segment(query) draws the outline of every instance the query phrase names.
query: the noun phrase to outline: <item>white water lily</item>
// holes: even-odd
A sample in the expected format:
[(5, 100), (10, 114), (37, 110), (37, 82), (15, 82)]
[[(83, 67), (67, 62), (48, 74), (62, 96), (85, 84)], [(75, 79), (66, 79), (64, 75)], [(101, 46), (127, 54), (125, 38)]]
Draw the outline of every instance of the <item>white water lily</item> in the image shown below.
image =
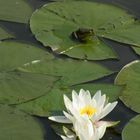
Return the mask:
[(76, 135), (68, 129), (66, 127), (64, 130), (66, 136), (62, 136), (60, 137), (64, 140), (76, 140), (77, 138), (77, 137), (81, 140), (98, 140), (102, 138), (106, 130), (106, 128), (111, 124), (106, 123), (108, 122), (102, 121), (98, 122), (98, 124), (94, 125), (89, 119), (85, 118), (79, 118), (73, 125)]
[(98, 133), (98, 129), (95, 128), (95, 127), (89, 119), (85, 118), (79, 118), (73, 125), (74, 129), (76, 134), (80, 140), (99, 140), (99, 136), (100, 134)]
[[(113, 110), (117, 104), (117, 101), (116, 101), (112, 103), (107, 103), (106, 95), (101, 95), (101, 91), (97, 91), (95, 95), (92, 98), (90, 93), (88, 90), (86, 91), (82, 89), (81, 89), (79, 93), (79, 96), (73, 89), (72, 94), (72, 102), (65, 94), (64, 97), (64, 101), (67, 111), (68, 112), (63, 111), (64, 115), (65, 116), (55, 116), (49, 117), (50, 120), (62, 123), (72, 123), (76, 134), (79, 138), (81, 140), (98, 140), (102, 138), (106, 130), (106, 128), (111, 126), (117, 123), (112, 122), (104, 121), (100, 121)], [(72, 139), (67, 139), (70, 137), (63, 137), (63, 139), (66, 138), (68, 138), (64, 140), (74, 140)]]
[(96, 93), (92, 98), (89, 91), (88, 90), (86, 91), (82, 89), (81, 89), (79, 93), (79, 96), (73, 89), (72, 94), (72, 102), (65, 94), (64, 97), (64, 101), (67, 111), (68, 112), (63, 111), (63, 112), (65, 116), (55, 116), (49, 117), (49, 119), (57, 122), (64, 123), (73, 123), (75, 117), (76, 118), (83, 117), (87, 117), (94, 123), (98, 122), (100, 120), (110, 113), (115, 107), (117, 105), (117, 101), (116, 101), (112, 103), (107, 103), (106, 95), (101, 95), (101, 91), (100, 90), (96, 92)]

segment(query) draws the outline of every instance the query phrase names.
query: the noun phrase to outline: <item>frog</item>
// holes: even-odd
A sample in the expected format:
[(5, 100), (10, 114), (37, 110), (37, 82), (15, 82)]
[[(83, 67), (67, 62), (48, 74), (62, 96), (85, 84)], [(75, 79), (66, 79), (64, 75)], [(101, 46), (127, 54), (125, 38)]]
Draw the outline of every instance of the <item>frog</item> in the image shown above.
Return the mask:
[(80, 28), (76, 31), (72, 32), (72, 36), (73, 38), (78, 40), (78, 41), (86, 43), (92, 40), (95, 35), (95, 34), (93, 30), (93, 29)]

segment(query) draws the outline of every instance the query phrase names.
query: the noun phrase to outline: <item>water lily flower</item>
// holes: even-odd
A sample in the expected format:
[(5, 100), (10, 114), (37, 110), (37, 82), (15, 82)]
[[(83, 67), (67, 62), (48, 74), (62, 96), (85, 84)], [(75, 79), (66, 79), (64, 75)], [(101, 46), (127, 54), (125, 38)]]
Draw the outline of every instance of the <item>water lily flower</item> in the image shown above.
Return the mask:
[(101, 91), (100, 90), (96, 92), (96, 93), (92, 98), (90, 92), (88, 90), (86, 91), (82, 89), (81, 89), (79, 93), (79, 96), (73, 89), (72, 94), (72, 102), (65, 94), (64, 97), (64, 101), (67, 111), (68, 112), (63, 111), (63, 112), (65, 116), (55, 116), (49, 117), (49, 119), (57, 122), (64, 123), (73, 123), (75, 119), (79, 119), (79, 117), (88, 117), (92, 122), (96, 124), (96, 123), (107, 115), (114, 109), (117, 104), (117, 101), (116, 101), (112, 103), (107, 103), (106, 95), (101, 95)]
[(96, 128), (90, 120), (86, 118), (79, 118), (79, 120), (78, 120), (73, 124), (74, 130), (76, 134), (80, 140), (99, 140), (99, 137), (102, 132), (101, 131), (103, 130), (96, 129)]
[[(76, 134), (79, 138), (81, 140), (98, 140), (102, 138), (105, 132), (107, 127), (112, 127), (110, 126), (116, 125), (116, 122), (104, 121), (101, 120), (113, 110), (117, 104), (117, 101), (116, 101), (112, 103), (108, 103), (107, 98), (106, 100), (106, 95), (101, 95), (101, 91), (100, 90), (96, 92), (96, 93), (92, 98), (90, 93), (88, 90), (86, 91), (82, 89), (81, 89), (79, 93), (79, 96), (73, 89), (72, 94), (72, 102), (65, 94), (64, 97), (64, 103), (68, 112), (64, 111), (63, 110), (64, 116), (53, 116), (49, 117), (50, 120), (55, 121), (61, 123), (72, 123)], [(66, 138), (68, 138), (64, 140), (74, 140), (67, 137), (63, 137), (63, 139)]]
[(66, 136), (62, 136), (60, 137), (64, 140), (78, 140), (76, 139), (85, 140), (98, 140), (102, 138), (106, 130), (106, 129), (109, 125), (109, 124), (103, 121), (98, 122), (98, 123), (99, 124), (95, 125), (87, 118), (78, 118), (80, 119), (76, 121), (73, 125), (75, 133), (75, 134), (71, 131), (68, 129), (67, 128), (63, 129), (65, 133)]

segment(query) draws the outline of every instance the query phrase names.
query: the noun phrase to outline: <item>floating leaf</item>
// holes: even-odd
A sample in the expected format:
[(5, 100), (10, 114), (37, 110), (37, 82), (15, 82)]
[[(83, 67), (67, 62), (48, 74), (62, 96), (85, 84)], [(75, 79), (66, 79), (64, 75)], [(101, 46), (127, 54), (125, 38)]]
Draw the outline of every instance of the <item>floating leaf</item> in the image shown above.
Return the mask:
[(47, 75), (31, 73), (16, 71), (16, 70), (19, 66), (26, 65), (34, 63), (36, 63), (47, 56), (48, 60), (51, 55), (50, 55), (45, 51), (41, 49), (31, 45), (24, 43), (12, 41), (2, 41), (4, 42), (0, 42), (0, 103), (9, 104), (19, 104), (17, 103), (25, 102), (29, 100), (34, 99), (43, 95), (50, 90), (53, 84), (58, 78), (59, 77), (55, 77)]
[(129, 122), (125, 127), (123, 130), (122, 135), (122, 140), (138, 140), (140, 137), (140, 132), (139, 134), (140, 126), (140, 115), (138, 115), (131, 120)]
[(33, 10), (28, 3), (24, 0), (0, 0), (0, 20), (9, 21), (23, 23), (28, 23), (28, 21), (33, 11)]
[[(127, 27), (133, 24), (135, 32), (137, 27), (135, 29), (134, 19), (124, 11), (114, 6), (99, 3), (83, 1), (69, 1), (65, 2), (56, 2), (45, 5), (40, 9), (35, 11), (32, 16), (30, 22), (31, 30), (38, 40), (42, 42), (45, 46), (49, 46), (56, 52), (62, 54), (66, 54), (73, 57), (78, 58), (97, 59), (101, 59), (114, 58), (115, 56), (113, 52), (99, 37), (103, 37), (110, 38), (107, 33), (110, 31), (114, 32), (114, 28), (118, 31), (120, 29), (118, 28)], [(125, 39), (119, 34), (116, 36), (118, 37), (120, 36), (122, 40)], [(136, 31), (136, 36), (132, 36), (132, 40), (138, 35)], [(131, 34), (126, 35), (129, 36), (131, 40)], [(117, 23), (114, 27), (114, 21)], [(116, 37), (115, 40), (119, 41)], [(79, 28), (80, 31), (78, 35)], [(128, 41), (124, 43), (129, 43)], [(136, 41), (138, 40), (134, 40), (134, 42)], [(139, 29), (139, 23), (138, 26)]]
[(1, 27), (0, 28), (0, 40), (1, 40), (9, 38), (14, 38), (14, 36), (6, 31), (6, 30)]
[(0, 103), (7, 104), (16, 104), (28, 101), (32, 99), (38, 98), (39, 97), (45, 94), (52, 88), (52, 86), (54, 83), (58, 78), (47, 75), (40, 74), (28, 73), (19, 71), (16, 71), (12, 72), (0, 72)]
[(136, 22), (133, 20), (128, 20), (128, 21), (124, 19), (124, 21), (122, 21), (120, 25), (116, 24), (116, 23), (115, 21), (113, 25), (113, 22), (112, 24), (114, 27), (114, 29), (106, 29), (108, 30), (101, 35), (102, 36), (106, 38), (114, 40), (119, 42), (128, 44), (138, 46), (140, 47), (140, 41), (139, 37), (140, 27), (140, 22)]
[(41, 126), (38, 121), (34, 118), (30, 116), (25, 114), (25, 113), (19, 111), (15, 111), (14, 109), (9, 107), (1, 106), (0, 109), (0, 139), (3, 140), (44, 140), (44, 134), (43, 130)]
[(139, 113), (140, 113), (140, 87), (139, 89), (140, 83), (140, 61), (136, 60), (137, 61), (134, 61), (128, 64), (122, 68), (122, 69), (117, 76), (115, 80), (115, 84), (118, 85), (124, 85), (125, 87), (122, 91), (122, 93), (120, 97), (120, 98), (124, 103), (127, 106), (133, 110)]
[(53, 75), (57, 76), (61, 76), (62, 77), (60, 81), (62, 84), (68, 86), (85, 82), (97, 79), (107, 75), (111, 74), (112, 72), (106, 68), (98, 64), (93, 62), (89, 62), (85, 60), (86, 61), (75, 60), (67, 58), (65, 59), (58, 58), (54, 58), (52, 59), (44, 59), (37, 63), (32, 63), (28, 65), (23, 66), (21, 69), (29, 72), (39, 73)]
[(137, 54), (140, 55), (140, 48), (138, 47), (132, 47)]
[(43, 58), (48, 57), (46, 58), (51, 57), (50, 54), (49, 54), (45, 51), (32, 45), (26, 43), (13, 41), (4, 41), (0, 42), (0, 71), (9, 71), (13, 70), (22, 65), (28, 63), (35, 63), (39, 61)]
[(62, 86), (58, 84), (49, 92), (46, 95), (32, 101), (18, 105), (17, 104), (17, 108), (22, 110), (30, 114), (41, 116), (47, 116), (53, 113), (57, 113), (57, 111), (61, 111), (65, 109), (64, 105), (63, 96), (65, 94), (69, 97), (71, 98), (71, 93), (74, 88), (77, 92), (79, 92), (79, 89), (82, 88), (86, 90), (90, 90), (92, 96), (93, 95), (94, 95), (97, 90), (103, 90), (101, 91), (109, 97), (109, 101), (111, 101), (115, 100), (119, 97), (120, 93), (121, 87), (108, 84), (88, 84), (70, 87), (60, 87)]

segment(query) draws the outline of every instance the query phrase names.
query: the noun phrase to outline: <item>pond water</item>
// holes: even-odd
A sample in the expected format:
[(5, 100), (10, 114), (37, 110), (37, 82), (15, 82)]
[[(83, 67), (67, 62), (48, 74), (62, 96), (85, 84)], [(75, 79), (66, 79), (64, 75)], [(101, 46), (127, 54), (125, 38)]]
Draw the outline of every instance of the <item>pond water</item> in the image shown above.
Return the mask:
[[(111, 47), (115, 50), (118, 55), (119, 60), (110, 60), (112, 59), (101, 61), (97, 61), (98, 63), (103, 64), (103, 65), (108, 67), (114, 71), (119, 71), (125, 65), (132, 61), (140, 58), (128, 45), (126, 45), (108, 40), (105, 40), (110, 46)], [(124, 105), (120, 100), (119, 103), (116, 108), (106, 119), (119, 120), (121, 121), (119, 125), (113, 129), (108, 129), (107, 132), (104, 137), (103, 140), (121, 140), (121, 132), (125, 124), (133, 117), (137, 114), (126, 107)], [(20, 40), (32, 42), (38, 44), (40, 47), (41, 45), (34, 37), (31, 33), (29, 27), (29, 25), (14, 23), (10, 22), (6, 22), (0, 21), (0, 25), (1, 24), (7, 28), (10, 31), (16, 34), (17, 40)], [(140, 1), (138, 0), (99, 0), (97, 1), (103, 2), (112, 3), (122, 7), (134, 15), (138, 18), (140, 18)], [(60, 140), (60, 139), (50, 127), (49, 125), (49, 121), (45, 118), (40, 118), (38, 117), (39, 120), (45, 128), (46, 132), (45, 140)], [(105, 82), (108, 83), (113, 83), (115, 78), (117, 74), (117, 72), (116, 73), (106, 77), (94, 81), (92, 82), (99, 83)], [(48, 2), (47, 0), (28, 0), (30, 3), (34, 8), (35, 9), (40, 7), (44, 4)], [(49, 49), (47, 50), (51, 52), (51, 50)]]

